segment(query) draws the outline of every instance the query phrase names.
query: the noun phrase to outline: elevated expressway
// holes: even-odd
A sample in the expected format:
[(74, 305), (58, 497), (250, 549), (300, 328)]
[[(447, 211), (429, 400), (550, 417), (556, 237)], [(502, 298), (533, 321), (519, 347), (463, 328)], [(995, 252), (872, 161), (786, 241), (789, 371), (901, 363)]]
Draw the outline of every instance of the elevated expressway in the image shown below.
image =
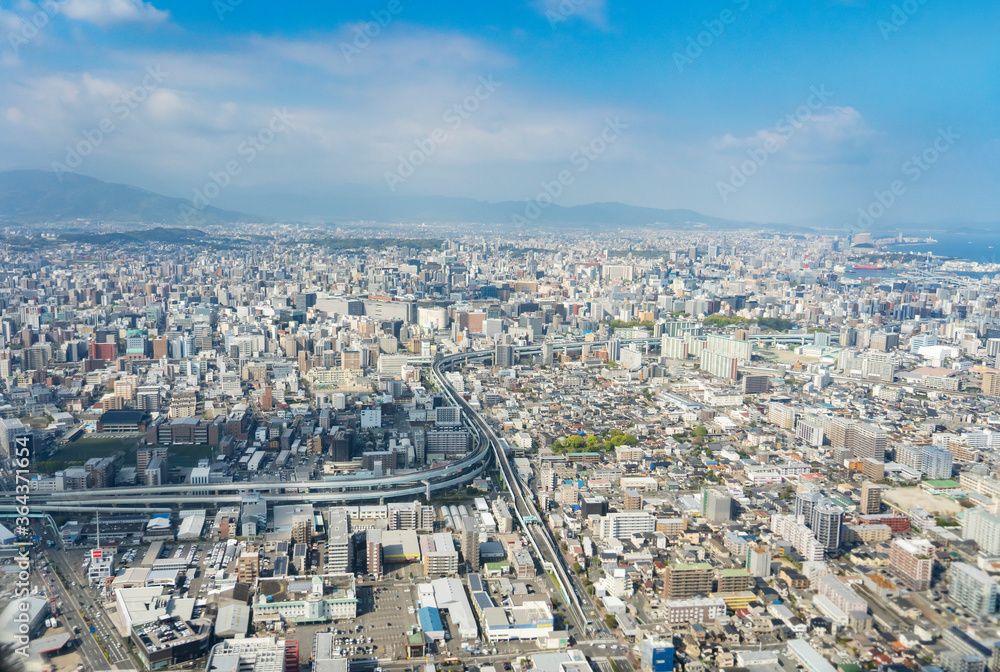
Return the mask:
[[(239, 503), (242, 493), (255, 492), (267, 495), (268, 501), (281, 504), (308, 503), (323, 503), (327, 504), (376, 502), (425, 495), (463, 485), (482, 475), (488, 460), (496, 454), (491, 443), (483, 440), (481, 421), (465, 402), (460, 400), (465, 412), (465, 423), (471, 427), (474, 443), (472, 451), (461, 459), (433, 469), (415, 471), (378, 478), (362, 476), (341, 476), (323, 480), (301, 481), (280, 481), (260, 480), (225, 483), (97, 488), (84, 491), (30, 492), (31, 510), (40, 512), (108, 510), (121, 507), (135, 510), (144, 507), (210, 506)], [(453, 399), (458, 397), (440, 372), (456, 364), (491, 359), (494, 351), (476, 351), (443, 357), (432, 366), (440, 386)], [(0, 493), (0, 512), (16, 510), (15, 492)], [(541, 353), (541, 346), (527, 346), (517, 350), (518, 356)], [(582, 348), (584, 343), (553, 344), (556, 351)]]

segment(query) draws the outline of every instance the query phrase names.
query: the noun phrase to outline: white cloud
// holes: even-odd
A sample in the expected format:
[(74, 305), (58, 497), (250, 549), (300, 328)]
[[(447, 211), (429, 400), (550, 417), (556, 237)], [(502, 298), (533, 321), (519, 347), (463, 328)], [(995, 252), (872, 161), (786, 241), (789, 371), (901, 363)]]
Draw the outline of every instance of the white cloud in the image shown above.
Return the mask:
[(860, 113), (855, 108), (848, 106), (824, 106), (806, 115), (795, 116), (795, 112), (781, 118), (772, 126), (759, 130), (748, 136), (740, 137), (728, 133), (710, 143), (715, 152), (726, 155), (751, 149), (770, 147), (769, 153), (780, 154), (783, 159), (797, 162), (822, 163), (854, 162), (868, 155), (871, 149), (871, 142), (879, 134), (869, 127)]
[[(413, 193), (443, 193), (499, 200), (537, 192), (537, 182), (566, 166), (572, 152), (602, 129), (606, 117), (624, 113), (574, 100), (562, 100), (517, 85), (516, 60), (488, 43), (453, 33), (414, 29), (395, 23), (348, 64), (337, 45), (346, 33), (319, 35), (311, 40), (255, 39), (217, 45), (217, 51), (148, 51), (108, 52), (99, 68), (90, 63), (86, 71), (33, 75), (30, 61), (10, 78), (0, 78), (0, 99), (16, 100), (20, 115), (0, 116), (0, 170), (15, 167), (50, 168), (52, 161), (63, 161), (67, 144), (80, 142), (83, 133), (111, 115), (116, 128), (78, 170), (101, 178), (142, 184), (164, 192), (185, 194), (230, 160), (241, 160), (237, 147), (266, 124), (276, 108), (286, 107), (295, 115), (294, 132), (279, 135), (233, 182), (240, 187), (284, 182), (303, 192), (321, 192), (331, 184), (354, 183), (385, 190), (384, 172), (395, 170), (401, 156), (439, 127), (447, 131), (447, 139), (402, 191)], [(170, 75), (122, 121), (113, 106), (142, 82), (147, 64)], [(444, 120), (445, 111), (473, 95), (481, 79), (491, 77), (499, 86), (456, 130)]]
[(142, 0), (62, 0), (58, 5), (62, 14), (71, 19), (89, 22), (103, 26), (117, 23), (132, 22), (160, 22), (166, 20), (169, 16), (169, 12), (165, 10), (159, 10), (150, 3)]

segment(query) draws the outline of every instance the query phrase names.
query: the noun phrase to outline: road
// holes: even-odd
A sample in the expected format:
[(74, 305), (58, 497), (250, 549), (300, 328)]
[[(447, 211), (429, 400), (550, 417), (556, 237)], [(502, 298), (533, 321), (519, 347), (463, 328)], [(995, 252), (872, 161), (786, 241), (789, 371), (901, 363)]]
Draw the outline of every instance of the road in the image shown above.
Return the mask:
[[(88, 668), (96, 670), (121, 669), (138, 669), (134, 660), (129, 657), (123, 641), (102, 609), (87, 595), (82, 587), (86, 585), (86, 578), (81, 572), (80, 564), (72, 561), (71, 557), (76, 551), (63, 552), (56, 549), (39, 549), (51, 565), (51, 570), (48, 576), (50, 589), (54, 589), (63, 606), (62, 611), (71, 630), (74, 625), (80, 627), (78, 638), (81, 644), (79, 650)], [(106, 659), (94, 636), (89, 631), (90, 624), (96, 628), (95, 635), (101, 640), (108, 655)], [(40, 529), (43, 540), (52, 536), (47, 529)], [(66, 585), (64, 581), (76, 582), (76, 589)], [(90, 615), (85, 622), (84, 615)], [(85, 605), (95, 605), (86, 609)]]
[(100, 649), (89, 633), (79, 610), (78, 604), (72, 600), (69, 592), (54, 573), (50, 571), (48, 575), (38, 574), (38, 584), (45, 587), (46, 597), (54, 596), (62, 605), (60, 619), (69, 632), (73, 632), (74, 627), (78, 627), (80, 632), (74, 636), (79, 643), (76, 651), (87, 668), (95, 670), (106, 670), (110, 668)]
[[(108, 662), (95, 639), (90, 633), (80, 602), (55, 571), (55, 565), (52, 558), (48, 558), (52, 569), (47, 576), (42, 577), (48, 593), (55, 596), (57, 600), (62, 601), (61, 616), (67, 628), (72, 632), (75, 627), (79, 628), (79, 633), (75, 635), (78, 642), (77, 652), (88, 669), (95, 670), (110, 670), (111, 666)], [(64, 576), (70, 576), (64, 564), (60, 563), (58, 567)]]

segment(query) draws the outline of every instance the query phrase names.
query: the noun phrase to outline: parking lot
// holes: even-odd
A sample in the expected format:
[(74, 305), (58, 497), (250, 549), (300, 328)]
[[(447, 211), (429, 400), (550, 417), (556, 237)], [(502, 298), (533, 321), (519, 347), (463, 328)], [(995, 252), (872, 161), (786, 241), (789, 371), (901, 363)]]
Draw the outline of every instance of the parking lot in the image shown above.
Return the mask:
[(375, 657), (396, 660), (406, 658), (404, 633), (417, 623), (415, 598), (416, 590), (412, 582), (401, 581), (391, 585), (364, 585), (359, 587), (358, 592), (359, 603), (358, 608), (359, 616), (357, 623), (366, 637), (371, 637), (376, 648), (374, 652)]

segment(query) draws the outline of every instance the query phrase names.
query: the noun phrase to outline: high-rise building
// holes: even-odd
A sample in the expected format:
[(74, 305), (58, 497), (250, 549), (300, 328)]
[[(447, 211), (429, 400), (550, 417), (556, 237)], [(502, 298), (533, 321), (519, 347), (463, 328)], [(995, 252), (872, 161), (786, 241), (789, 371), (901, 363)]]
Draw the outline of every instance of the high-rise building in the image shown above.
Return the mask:
[(501, 368), (508, 368), (513, 366), (515, 362), (515, 355), (514, 346), (501, 344), (496, 346), (494, 357), (494, 365)]
[(143, 411), (154, 412), (160, 410), (161, 398), (160, 389), (158, 385), (145, 385), (139, 387), (136, 392), (136, 408)]
[(937, 480), (950, 479), (952, 475), (953, 467), (954, 454), (950, 451), (933, 446), (924, 446), (922, 453), (922, 458), (921, 469), (928, 479)]
[(742, 391), (744, 395), (762, 394), (768, 391), (770, 383), (769, 377), (765, 375), (745, 375), (742, 379)]
[(731, 518), (732, 498), (723, 490), (712, 488), (704, 488), (702, 495), (702, 515), (712, 522), (717, 523), (722, 523), (729, 522)]
[(260, 565), (260, 559), (259, 552), (255, 550), (248, 550), (242, 552), (237, 562), (237, 582), (246, 584), (253, 585), (256, 579), (259, 575)]
[(813, 508), (812, 514), (813, 522), (811, 528), (817, 539), (828, 555), (836, 555), (840, 545), (844, 511), (830, 501), (825, 501)]
[(734, 381), (737, 379), (739, 362), (737, 358), (720, 352), (703, 349), (700, 354), (700, 367), (702, 371), (716, 377)]
[(462, 554), (471, 571), (479, 571), (480, 567), (480, 558), (479, 535), (477, 526), (475, 520), (470, 516), (464, 516), (462, 523), (463, 527), (462, 538)]
[(860, 498), (861, 500), (858, 508), (858, 512), (863, 515), (878, 514), (881, 509), (881, 495), (885, 487), (869, 481), (865, 481), (862, 485)]
[(686, 359), (688, 355), (688, 347), (683, 338), (663, 335), (661, 339), (661, 355), (667, 359), (681, 360)]
[(753, 577), (768, 578), (771, 574), (771, 563), (772, 559), (770, 550), (765, 546), (751, 546), (748, 551), (746, 561), (746, 568)]
[(632, 489), (625, 489), (623, 505), (624, 510), (642, 510), (643, 502), (642, 494), (636, 490)]
[(655, 519), (650, 513), (639, 511), (611, 513), (600, 518), (598, 528), (599, 536), (604, 540), (629, 538), (633, 533), (653, 532), (655, 528)]
[(722, 593), (731, 593), (749, 590), (754, 583), (754, 578), (747, 570), (738, 568), (728, 568), (718, 570), (717, 577), (717, 592)]
[(952, 562), (948, 574), (949, 597), (956, 602), (975, 614), (982, 617), (995, 615), (1000, 609), (1000, 586), (994, 578), (979, 568), (963, 562)]
[(981, 552), (989, 556), (995, 556), (1000, 555), (1000, 517), (980, 507), (972, 509), (966, 511), (962, 522), (962, 535), (964, 539), (970, 539), (976, 542)]
[(87, 460), (84, 466), (86, 472), (90, 473), (92, 482), (94, 488), (102, 488), (113, 487), (115, 484), (115, 477), (114, 458), (110, 457), (97, 458), (95, 457)]
[(142, 473), (142, 481), (145, 486), (158, 486), (164, 484), (166, 480), (167, 467), (165, 458), (157, 457), (153, 457), (150, 461)]
[(542, 345), (542, 366), (552, 366), (554, 362), (554, 348), (552, 342), (544, 342)]
[(854, 423), (848, 428), (847, 445), (859, 459), (871, 458), (883, 462), (888, 439), (886, 431), (876, 426), (864, 423)]
[(796, 493), (794, 513), (796, 519), (801, 518), (807, 527), (812, 527), (813, 517), (812, 513), (814, 508), (823, 501), (823, 497), (820, 492), (813, 490), (805, 490)]
[(367, 567), (368, 573), (377, 577), (381, 577), (383, 570), (383, 559), (382, 536), (381, 530), (375, 529), (366, 530), (366, 549)]
[(621, 339), (614, 337), (607, 342), (607, 350), (609, 362), (617, 362), (621, 356)]
[(664, 599), (671, 600), (678, 600), (692, 598), (698, 596), (706, 597), (712, 592), (713, 570), (712, 566), (706, 562), (686, 564), (671, 564), (666, 567), (664, 578)]
[(0, 417), (0, 447), (2, 447), (3, 457), (13, 457), (15, 452), (14, 447), (17, 438), (30, 434), (30, 430), (17, 418), (4, 418)]
[(324, 559), (324, 571), (329, 574), (347, 573), (351, 571), (353, 552), (347, 510), (342, 507), (333, 507), (328, 510), (327, 519), (327, 536), (326, 551)]
[(862, 461), (862, 473), (865, 478), (872, 481), (879, 482), (884, 479), (885, 471), (885, 463), (881, 460), (870, 457), (865, 457)]
[(930, 587), (933, 574), (934, 558), (933, 560), (934, 547), (930, 542), (924, 539), (895, 539), (889, 546), (889, 565), (888, 570), (901, 583), (911, 590), (918, 591), (926, 590)]
[(789, 430), (795, 427), (796, 412), (790, 407), (783, 404), (771, 402), (768, 408), (768, 421), (773, 424), (782, 429)]
[(981, 395), (992, 397), (1000, 397), (1000, 371), (986, 371), (983, 375), (981, 386)]

